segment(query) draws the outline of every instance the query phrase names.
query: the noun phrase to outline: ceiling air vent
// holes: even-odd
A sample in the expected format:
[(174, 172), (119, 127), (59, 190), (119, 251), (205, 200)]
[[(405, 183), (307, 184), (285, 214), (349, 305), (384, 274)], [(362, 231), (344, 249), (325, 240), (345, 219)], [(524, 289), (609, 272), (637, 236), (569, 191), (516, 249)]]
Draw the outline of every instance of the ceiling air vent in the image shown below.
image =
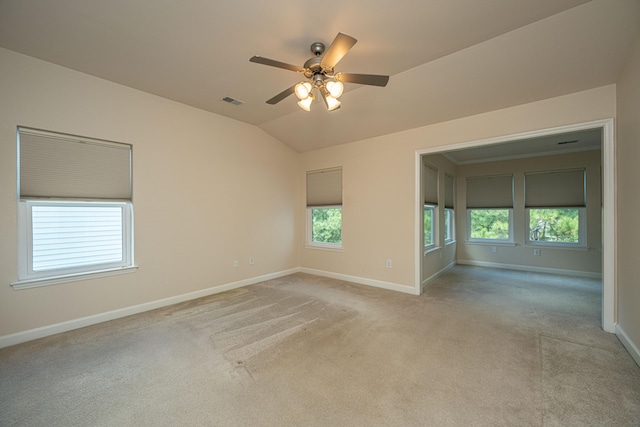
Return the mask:
[(224, 97), (222, 100), (228, 103), (230, 103), (234, 105), (240, 105), (244, 103), (244, 101), (239, 100), (229, 97)]

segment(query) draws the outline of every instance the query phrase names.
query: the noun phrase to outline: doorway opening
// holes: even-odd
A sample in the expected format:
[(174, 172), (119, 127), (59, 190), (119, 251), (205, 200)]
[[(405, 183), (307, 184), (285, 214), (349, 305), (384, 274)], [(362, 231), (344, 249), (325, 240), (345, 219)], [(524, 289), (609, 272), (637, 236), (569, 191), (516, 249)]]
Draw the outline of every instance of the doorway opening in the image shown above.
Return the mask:
[(613, 119), (600, 120), (498, 137), (424, 149), (416, 151), (415, 158), (415, 273), (415, 294), (421, 294), (423, 286), (423, 261), (424, 249), (423, 245), (424, 198), (422, 186), (423, 175), (423, 156), (484, 147), (491, 148), (498, 148), (501, 144), (523, 142), (537, 138), (547, 138), (554, 135), (591, 130), (601, 130), (601, 157), (602, 177), (601, 181), (602, 205), (602, 316), (601, 324), (604, 331), (615, 333), (616, 313), (615, 240), (615, 150), (614, 127)]

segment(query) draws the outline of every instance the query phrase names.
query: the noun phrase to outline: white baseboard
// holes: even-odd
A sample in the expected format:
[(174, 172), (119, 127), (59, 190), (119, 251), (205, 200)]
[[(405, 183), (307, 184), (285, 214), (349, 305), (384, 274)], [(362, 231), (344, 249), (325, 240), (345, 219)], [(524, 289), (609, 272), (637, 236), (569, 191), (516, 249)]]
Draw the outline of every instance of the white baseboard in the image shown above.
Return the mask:
[(615, 330), (616, 335), (623, 345), (627, 350), (638, 365), (640, 367), (640, 349), (635, 344), (628, 336), (619, 324), (616, 323)]
[(2, 348), (48, 336), (124, 317), (191, 300), (215, 294), (285, 276), (298, 272), (298, 268), (291, 269), (268, 274), (205, 289), (145, 303), (63, 322), (3, 336), (0, 336), (0, 348)]
[(414, 287), (397, 284), (395, 283), (382, 281), (354, 276), (331, 272), (301, 267), (297, 269), (300, 273), (301, 272), (334, 279), (341, 280), (384, 289), (416, 295), (420, 294)]
[(435, 273), (426, 279), (422, 281), (421, 286), (421, 293), (424, 292), (425, 288), (433, 281), (448, 271), (456, 265), (456, 261), (454, 261), (439, 271)]
[(530, 272), (554, 274), (561, 275), (579, 277), (599, 279), (603, 278), (600, 273), (587, 272), (582, 271), (561, 269), (538, 267), (531, 266), (510, 264), (496, 263), (472, 260), (462, 260), (458, 259), (457, 264), (502, 269), (513, 270)]

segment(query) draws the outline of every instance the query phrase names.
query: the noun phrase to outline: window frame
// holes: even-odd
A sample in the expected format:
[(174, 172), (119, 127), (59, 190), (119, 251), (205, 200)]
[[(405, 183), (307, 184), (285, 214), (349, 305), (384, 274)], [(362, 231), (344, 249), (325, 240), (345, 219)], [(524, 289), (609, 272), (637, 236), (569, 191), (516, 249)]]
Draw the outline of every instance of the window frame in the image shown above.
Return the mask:
[[(134, 265), (133, 212), (133, 204), (129, 201), (85, 201), (63, 200), (26, 199), (18, 201), (18, 281), (12, 284), (13, 289), (20, 289), (55, 284), (132, 271), (138, 268)], [(122, 211), (122, 260), (117, 262), (97, 263), (83, 266), (69, 267), (39, 271), (33, 271), (33, 263), (32, 210), (33, 206), (98, 206), (119, 207)]]
[[(524, 212), (525, 238), (525, 245), (528, 246), (570, 249), (587, 249), (586, 224), (587, 218), (586, 211), (586, 207), (548, 207), (544, 208), (536, 207), (526, 207)], [(578, 219), (579, 223), (578, 228), (578, 242), (560, 242), (538, 241), (530, 239), (530, 209), (542, 210), (543, 209), (578, 209)]]
[[(343, 249), (344, 238), (343, 231), (343, 212), (342, 205), (328, 205), (324, 206), (308, 206), (306, 209), (306, 242), (305, 247), (315, 249), (320, 249), (336, 251), (342, 251)], [(317, 242), (313, 240), (313, 209), (339, 209), (341, 213), (340, 229), (341, 239), (341, 243)]]
[[(515, 244), (514, 235), (514, 227), (513, 208), (467, 208), (467, 242), (471, 243), (502, 244)], [(472, 228), (471, 225), (471, 212), (478, 210), (484, 211), (489, 210), (504, 210), (508, 211), (509, 216), (508, 225), (508, 239), (479, 238), (472, 238), (471, 235)]]
[[(438, 217), (437, 213), (438, 209), (436, 208), (439, 206), (432, 204), (424, 204), (423, 207), (423, 244), (425, 252), (433, 249), (437, 247), (437, 239), (436, 239), (438, 227), (436, 226), (437, 224)], [(425, 234), (424, 225), (424, 216), (427, 210), (432, 211), (431, 220), (431, 242), (427, 244), (425, 237), (424, 239)]]
[[(444, 240), (445, 244), (449, 244), (455, 242), (456, 237), (455, 230), (455, 210), (452, 208), (444, 208)], [(448, 219), (448, 225), (447, 222), (447, 217)]]

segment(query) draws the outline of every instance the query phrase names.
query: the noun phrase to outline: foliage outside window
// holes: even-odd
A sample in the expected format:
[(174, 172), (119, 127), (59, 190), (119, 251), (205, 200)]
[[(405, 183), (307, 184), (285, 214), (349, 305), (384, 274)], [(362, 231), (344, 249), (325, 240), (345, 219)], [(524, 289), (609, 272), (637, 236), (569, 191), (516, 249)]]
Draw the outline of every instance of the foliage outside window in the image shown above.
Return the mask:
[(499, 240), (508, 241), (512, 240), (511, 225), (511, 209), (468, 209), (469, 219), (469, 240)]
[(424, 222), (424, 244), (425, 248), (435, 245), (434, 233), (435, 215), (435, 206), (425, 205), (423, 218)]
[(341, 246), (342, 242), (342, 219), (341, 217), (342, 211), (341, 207), (315, 207), (310, 209), (311, 230), (310, 243), (333, 245)]
[(529, 223), (529, 228), (528, 239), (530, 243), (571, 244), (577, 245), (581, 243), (580, 237), (581, 233), (580, 208), (532, 208), (528, 209)]

